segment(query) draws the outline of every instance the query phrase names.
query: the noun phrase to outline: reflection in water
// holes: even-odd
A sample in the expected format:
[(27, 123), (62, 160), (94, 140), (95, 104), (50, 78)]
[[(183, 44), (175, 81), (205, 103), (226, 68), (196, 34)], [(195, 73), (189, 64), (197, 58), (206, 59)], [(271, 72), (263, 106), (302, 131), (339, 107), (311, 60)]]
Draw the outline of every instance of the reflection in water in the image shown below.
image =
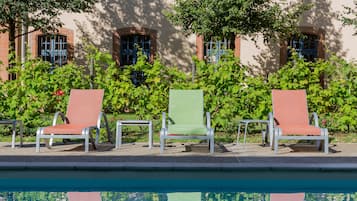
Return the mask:
[(69, 201), (101, 201), (101, 197), (100, 192), (68, 192), (67, 195)]
[(0, 195), (0, 201), (357, 201), (357, 192), (349, 193), (261, 193), (231, 192), (233, 193), (225, 192), (183, 192), (161, 193), (130, 192), (55, 192), (2, 192)]
[(289, 193), (281, 194), (277, 193), (273, 193), (271, 194), (270, 195), (270, 201), (303, 201), (305, 196), (305, 193)]

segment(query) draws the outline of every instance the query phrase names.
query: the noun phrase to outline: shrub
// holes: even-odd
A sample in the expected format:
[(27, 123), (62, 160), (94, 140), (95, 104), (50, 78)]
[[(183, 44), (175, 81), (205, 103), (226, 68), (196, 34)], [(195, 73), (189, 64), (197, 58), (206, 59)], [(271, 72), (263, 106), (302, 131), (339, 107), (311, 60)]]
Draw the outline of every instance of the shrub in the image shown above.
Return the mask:
[(196, 67), (197, 75), (195, 75), (195, 83), (194, 88), (199, 88), (204, 91), (205, 111), (209, 111), (211, 113), (212, 125), (216, 130), (233, 131), (235, 123), (234, 120), (239, 113), (239, 111), (243, 108), (239, 101), (241, 94), (240, 94), (244, 86), (245, 72), (245, 67), (240, 64), (239, 58), (235, 58), (231, 52), (220, 59), (220, 61), (216, 64), (207, 63), (203, 61), (199, 61), (198, 59), (194, 59)]
[[(141, 119), (158, 119), (163, 111), (167, 111), (168, 99), (168, 92), (170, 88), (178, 88), (186, 86), (186, 76), (184, 72), (172, 67), (168, 67), (164, 65), (158, 60), (156, 60), (152, 63), (148, 62), (145, 55), (139, 54), (136, 64), (123, 67), (118, 67), (111, 57), (108, 53), (102, 53), (97, 50), (93, 56), (95, 63), (96, 74), (94, 80), (97, 87), (105, 89), (105, 97), (104, 106), (106, 111), (116, 114), (124, 112), (133, 112)], [(134, 85), (131, 79), (131, 73), (134, 71), (143, 71), (146, 79), (138, 86)], [(103, 64), (107, 66), (106, 68), (103, 68)]]
[(0, 96), (3, 98), (1, 112), (5, 118), (22, 120), (26, 127), (34, 128), (43, 125), (48, 125), (49, 121), (42, 116), (60, 109), (62, 112), (67, 104), (67, 99), (71, 88), (86, 88), (88, 85), (88, 81), (81, 68), (72, 64), (67, 65), (53, 69), (50, 63), (35, 59), (26, 62), (23, 66), (17, 65), (10, 71), (18, 75), (16, 80), (5, 81), (1, 86)]
[[(357, 125), (357, 95), (356, 91), (357, 85), (357, 68), (355, 63), (346, 61), (335, 56), (333, 56), (326, 60), (319, 60), (315, 62), (307, 62), (300, 58), (296, 54), (292, 57), (292, 61), (288, 62), (284, 67), (269, 77), (269, 83), (272, 89), (306, 89), (309, 107), (310, 111), (317, 112), (321, 116), (320, 120), (328, 127), (332, 130), (346, 131), (355, 130)], [(324, 82), (322, 85), (321, 80), (322, 76), (324, 78)]]

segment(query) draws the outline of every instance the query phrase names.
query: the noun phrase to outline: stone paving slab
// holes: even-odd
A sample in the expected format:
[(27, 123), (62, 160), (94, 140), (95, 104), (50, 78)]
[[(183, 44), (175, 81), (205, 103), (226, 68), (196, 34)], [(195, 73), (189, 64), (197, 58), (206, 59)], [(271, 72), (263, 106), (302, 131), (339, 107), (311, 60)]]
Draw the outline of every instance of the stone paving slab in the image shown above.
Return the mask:
[(325, 154), (314, 147), (310, 145), (281, 145), (278, 154), (274, 154), (270, 147), (257, 144), (248, 144), (242, 145), (228, 144), (216, 145), (216, 152), (213, 154), (209, 154), (207, 145), (201, 144), (174, 143), (169, 145), (163, 154), (160, 154), (160, 150), (157, 144), (151, 149), (148, 148), (146, 143), (136, 143), (124, 144), (118, 149), (114, 149), (114, 145), (108, 144), (103, 144), (99, 145), (97, 150), (91, 149), (89, 153), (85, 153), (82, 144), (75, 143), (69, 144), (56, 144), (50, 149), (41, 146), (41, 153), (36, 153), (34, 143), (27, 143), (22, 147), (11, 148), (9, 143), (0, 143), (0, 169), (34, 169), (38, 168), (69, 169), (154, 169), (160, 168), (163, 169), (214, 169), (218, 170), (237, 169), (248, 169), (252, 168), (259, 169), (294, 169), (341, 170), (357, 170), (357, 144), (330, 144), (330, 154)]

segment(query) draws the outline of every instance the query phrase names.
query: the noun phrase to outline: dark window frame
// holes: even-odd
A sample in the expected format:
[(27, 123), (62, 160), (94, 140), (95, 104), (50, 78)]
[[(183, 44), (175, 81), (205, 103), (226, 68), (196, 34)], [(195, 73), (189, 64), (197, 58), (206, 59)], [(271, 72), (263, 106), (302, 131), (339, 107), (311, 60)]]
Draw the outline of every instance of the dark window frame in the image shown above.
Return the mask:
[[(304, 34), (312, 34), (317, 36), (318, 37), (317, 52), (317, 58), (321, 59), (325, 59), (326, 55), (325, 48), (325, 32), (324, 30), (320, 28), (308, 27), (299, 27), (301, 33)], [(286, 64), (288, 60), (288, 41), (282, 41), (280, 44), (280, 66), (282, 66)]]
[(121, 45), (122, 47), (121, 41), (121, 37), (125, 37), (125, 36), (134, 34), (141, 35), (145, 35), (150, 36), (150, 54), (148, 58), (149, 62), (153, 62), (156, 54), (157, 48), (157, 31), (152, 29), (141, 27), (128, 27), (124, 28), (120, 28), (113, 32), (113, 48), (112, 55), (118, 66), (124, 66), (121, 62), (121, 56), (120, 58), (121, 52)]
[(312, 62), (318, 59), (318, 34), (305, 33), (301, 35), (303, 36), (293, 36), (288, 42), (288, 47), (287, 49), (288, 53), (288, 58), (290, 58), (292, 54), (292, 49), (294, 49), (299, 56), (300, 58), (304, 58), (305, 61), (309, 61)]

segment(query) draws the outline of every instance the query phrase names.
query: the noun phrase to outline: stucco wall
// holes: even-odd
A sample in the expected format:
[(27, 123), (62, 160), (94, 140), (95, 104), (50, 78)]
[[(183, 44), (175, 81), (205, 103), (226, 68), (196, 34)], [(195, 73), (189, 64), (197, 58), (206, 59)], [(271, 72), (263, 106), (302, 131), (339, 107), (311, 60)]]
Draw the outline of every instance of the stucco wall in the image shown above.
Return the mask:
[(82, 14), (64, 14), (62, 18), (66, 28), (73, 29), (75, 33), (74, 39), (75, 45), (75, 58), (80, 61), (83, 60), (84, 54), (82, 46), (83, 38), (94, 44), (103, 51), (113, 52), (113, 32), (120, 28), (133, 27), (153, 29), (157, 31), (157, 48), (156, 56), (160, 58), (166, 64), (176, 66), (183, 68), (191, 68), (191, 58), (195, 53), (195, 36), (190, 36), (186, 37), (180, 32), (178, 28), (171, 25), (161, 11), (171, 8), (169, 6), (172, 1), (158, 0), (108, 0), (97, 3), (92, 13)]
[[(325, 48), (325, 56), (328, 57), (332, 54), (335, 54), (344, 58), (350, 61), (357, 59), (357, 36), (353, 36), (354, 30), (352, 26), (343, 26), (342, 22), (339, 20), (345, 11), (344, 6), (354, 7), (353, 0), (340, 1), (330, 0), (305, 0), (305, 2), (314, 4), (313, 8), (304, 15), (299, 26), (302, 27), (310, 27), (316, 30), (320, 29), (324, 32), (325, 36), (323, 44)], [(272, 42), (268, 44), (264, 44), (261, 37), (256, 38), (255, 42), (246, 37), (242, 37), (241, 46), (241, 59), (242, 63), (251, 66), (254, 72), (266, 74), (271, 70), (277, 70), (280, 66), (280, 44), (277, 42)]]
[[(96, 45), (99, 49), (113, 53), (113, 34), (116, 30), (129, 27), (145, 28), (157, 31), (157, 44), (155, 56), (160, 58), (165, 64), (182, 68), (190, 72), (192, 65), (192, 56), (196, 54), (196, 36), (192, 35), (188, 36), (183, 35), (178, 27), (173, 27), (163, 14), (163, 10), (168, 10), (175, 0), (100, 0), (91, 13), (72, 14), (66, 13), (61, 16), (61, 19), (64, 23), (64, 27), (73, 31), (74, 47), (74, 59), (77, 63), (86, 65), (85, 54), (83, 50), (83, 41), (87, 41)], [(322, 30), (324, 34), (324, 40), (323, 44), (326, 51), (326, 57), (332, 54), (336, 54), (350, 60), (355, 60), (357, 57), (357, 36), (353, 36), (354, 28), (350, 26), (343, 26), (339, 19), (344, 11), (344, 6), (354, 7), (353, 0), (335, 1), (337, 0), (305, 0), (305, 2), (314, 4), (313, 10), (305, 13), (300, 24), (301, 27), (310, 27), (316, 30)], [(250, 66), (252, 74), (267, 74), (271, 71), (277, 70), (280, 66), (280, 40), (266, 44), (261, 37), (255, 38), (255, 42), (247, 36), (242, 36), (240, 43), (240, 55), (242, 63)], [(1, 47), (1, 52), (0, 59), (6, 62), (7, 58), (7, 40), (5, 40), (6, 35), (0, 33)], [(36, 47), (36, 41), (31, 41), (31, 37), (29, 37), (29, 44), (30, 48)], [(2, 71), (0, 77), (6, 79), (7, 73)], [(289, 0), (289, 2), (294, 2), (294, 0)]]

